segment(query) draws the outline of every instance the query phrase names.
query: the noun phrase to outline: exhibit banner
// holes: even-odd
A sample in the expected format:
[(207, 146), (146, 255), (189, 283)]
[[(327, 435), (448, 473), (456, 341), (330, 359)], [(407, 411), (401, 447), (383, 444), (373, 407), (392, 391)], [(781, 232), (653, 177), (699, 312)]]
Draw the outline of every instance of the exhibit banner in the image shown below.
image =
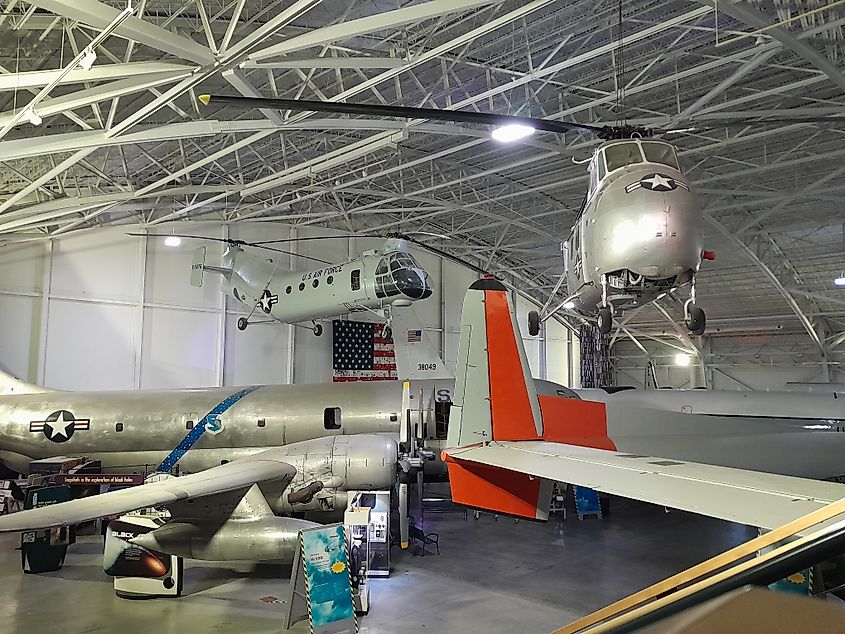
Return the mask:
[(300, 538), (292, 572), (289, 606), (285, 628), (305, 617), (306, 611), (312, 631), (322, 634), (357, 633), (357, 619), (354, 610), (344, 528), (342, 524), (334, 524), (300, 531)]

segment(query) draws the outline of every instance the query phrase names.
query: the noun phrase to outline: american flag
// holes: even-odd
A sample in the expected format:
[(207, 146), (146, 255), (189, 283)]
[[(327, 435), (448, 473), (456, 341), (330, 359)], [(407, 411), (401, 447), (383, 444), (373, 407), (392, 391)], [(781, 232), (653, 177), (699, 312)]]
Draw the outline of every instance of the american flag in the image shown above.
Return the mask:
[(407, 330), (407, 339), (408, 343), (416, 343), (421, 342), (422, 336), (422, 330), (417, 329), (415, 330)]
[(370, 322), (360, 322), (344, 320), (333, 320), (333, 382), (392, 380), (397, 378), (397, 372), (393, 339), (380, 336), (384, 325)]

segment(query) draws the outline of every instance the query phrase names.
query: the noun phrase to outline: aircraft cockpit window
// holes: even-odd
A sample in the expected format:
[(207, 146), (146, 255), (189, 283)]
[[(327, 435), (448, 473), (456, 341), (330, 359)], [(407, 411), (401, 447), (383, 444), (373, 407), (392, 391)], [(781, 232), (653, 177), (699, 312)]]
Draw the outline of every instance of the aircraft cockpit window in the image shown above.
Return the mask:
[(607, 146), (604, 151), (608, 173), (630, 164), (641, 163), (643, 160), (638, 144), (633, 141), (628, 143), (618, 143)]
[(674, 148), (668, 144), (653, 142), (643, 142), (642, 146), (645, 156), (647, 162), (663, 164), (679, 170), (677, 159), (675, 155)]

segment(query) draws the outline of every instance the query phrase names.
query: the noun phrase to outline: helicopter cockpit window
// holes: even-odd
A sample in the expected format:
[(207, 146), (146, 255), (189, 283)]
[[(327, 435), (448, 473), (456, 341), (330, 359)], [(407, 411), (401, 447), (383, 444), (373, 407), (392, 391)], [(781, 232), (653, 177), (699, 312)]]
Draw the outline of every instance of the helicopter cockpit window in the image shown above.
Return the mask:
[(679, 168), (673, 147), (668, 144), (653, 142), (643, 142), (642, 146), (645, 156), (647, 162), (663, 164), (677, 169)]
[(375, 288), (377, 297), (382, 298), (404, 295), (416, 299), (421, 299), (427, 297), (431, 294), (431, 283), (426, 273), (409, 254), (402, 252), (394, 252), (381, 260), (376, 270)]
[(638, 144), (633, 142), (628, 143), (620, 143), (609, 145), (604, 149), (607, 167), (607, 171), (611, 172), (626, 165), (644, 162)]

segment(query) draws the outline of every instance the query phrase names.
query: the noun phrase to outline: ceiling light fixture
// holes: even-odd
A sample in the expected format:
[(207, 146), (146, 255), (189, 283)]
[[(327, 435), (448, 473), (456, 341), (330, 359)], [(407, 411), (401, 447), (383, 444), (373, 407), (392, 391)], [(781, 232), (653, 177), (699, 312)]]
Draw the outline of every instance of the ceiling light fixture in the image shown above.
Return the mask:
[(174, 235), (165, 237), (164, 244), (169, 247), (173, 247), (173, 248), (181, 246), (181, 238)]
[(678, 366), (685, 367), (690, 365), (690, 355), (683, 353), (678, 353), (675, 357), (675, 364)]
[(512, 142), (529, 136), (533, 134), (535, 130), (534, 128), (526, 125), (516, 124), (508, 124), (493, 129), (492, 134), (493, 139), (502, 142)]
[(838, 286), (845, 286), (845, 275), (841, 275), (841, 276), (834, 279), (834, 284)]
[(43, 121), (42, 117), (36, 113), (34, 109), (29, 109), (27, 115), (30, 123), (35, 126), (41, 125)]
[(89, 48), (85, 51), (83, 58), (79, 62), (80, 67), (86, 71), (89, 71), (92, 67), (97, 58), (96, 52), (93, 49)]
[(567, 310), (571, 310), (575, 307), (575, 303), (572, 301), (568, 301), (564, 303), (562, 307)]

